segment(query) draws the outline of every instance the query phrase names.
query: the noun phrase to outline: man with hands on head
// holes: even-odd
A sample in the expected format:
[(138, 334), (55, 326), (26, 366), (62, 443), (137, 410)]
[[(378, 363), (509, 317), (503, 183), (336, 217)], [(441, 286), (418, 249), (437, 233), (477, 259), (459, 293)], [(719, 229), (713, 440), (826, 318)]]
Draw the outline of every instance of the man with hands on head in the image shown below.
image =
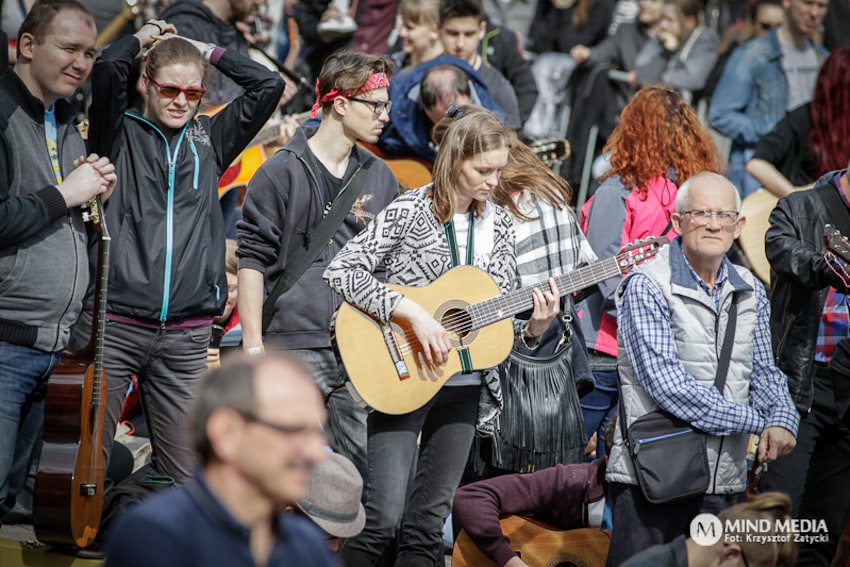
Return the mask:
[(74, 0), (35, 3), (19, 29), (17, 48), (17, 65), (0, 78), (0, 517), (13, 506), (15, 496), (21, 489), (42, 433), (46, 381), (69, 339), (70, 329), (80, 312), (88, 281), (85, 226), (79, 206), (98, 196), (108, 198), (116, 184), (115, 169), (107, 158), (92, 154), (85, 158), (85, 145), (75, 126), (76, 110), (64, 99), (71, 96), (91, 73), (97, 32), (89, 11)]

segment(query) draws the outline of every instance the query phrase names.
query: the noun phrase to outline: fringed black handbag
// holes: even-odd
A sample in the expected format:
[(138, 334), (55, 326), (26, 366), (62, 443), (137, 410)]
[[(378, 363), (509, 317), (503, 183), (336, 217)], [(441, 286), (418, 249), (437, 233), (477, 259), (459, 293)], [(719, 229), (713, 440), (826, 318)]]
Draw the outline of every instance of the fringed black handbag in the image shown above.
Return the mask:
[(512, 351), (507, 360), (499, 366), (504, 405), (496, 422), (494, 439), (490, 440), (478, 440), (475, 447), (481, 450), (479, 459), (473, 459), (475, 473), (484, 477), (507, 472), (528, 472), (560, 464), (580, 463), (585, 461), (584, 447), (586, 442), (578, 389), (592, 389), (592, 381), (584, 343), (575, 321), (571, 298), (565, 298), (562, 308), (563, 316), (555, 319), (541, 338), (540, 343), (533, 351)]

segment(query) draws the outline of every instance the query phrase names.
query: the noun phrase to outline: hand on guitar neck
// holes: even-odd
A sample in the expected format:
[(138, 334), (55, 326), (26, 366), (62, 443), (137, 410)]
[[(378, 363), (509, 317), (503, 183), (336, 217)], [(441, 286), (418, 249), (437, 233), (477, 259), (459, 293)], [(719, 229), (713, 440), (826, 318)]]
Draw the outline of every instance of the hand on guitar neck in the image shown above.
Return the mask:
[(117, 181), (114, 165), (105, 157), (101, 157), (96, 154), (91, 154), (87, 157), (81, 156), (74, 161), (74, 169), (62, 182), (56, 186), (65, 201), (67, 208), (73, 208), (84, 204), (99, 195), (104, 201), (108, 199)]

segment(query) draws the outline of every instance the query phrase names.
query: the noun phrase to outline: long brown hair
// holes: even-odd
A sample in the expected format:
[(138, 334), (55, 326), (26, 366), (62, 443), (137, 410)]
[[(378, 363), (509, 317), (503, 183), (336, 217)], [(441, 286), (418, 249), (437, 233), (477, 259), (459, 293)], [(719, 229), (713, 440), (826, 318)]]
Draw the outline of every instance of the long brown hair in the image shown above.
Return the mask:
[(517, 140), (514, 133), (514, 143), (506, 166), (503, 170), (499, 184), (494, 192), (494, 199), (495, 203), (507, 209), (516, 218), (524, 222), (534, 221), (538, 217), (529, 217), (521, 212), (512, 198), (516, 192), (527, 190), (533, 197), (544, 201), (558, 209), (568, 207), (571, 197), (571, 189), (565, 180), (543, 164), (534, 152), (525, 144)]
[[(458, 177), (464, 161), (478, 154), (506, 147), (513, 148), (513, 138), (509, 130), (496, 115), (486, 109), (473, 106), (464, 106), (457, 110), (457, 114), (444, 118), (436, 124), (432, 135), (439, 148), (433, 170), (433, 183), (430, 189), (434, 215), (441, 222), (448, 222), (455, 213)], [(471, 210), (477, 216), (483, 212), (484, 202), (472, 201)]]
[(673, 90), (663, 85), (654, 85), (638, 90), (621, 113), (619, 124), (609, 138), (603, 150), (611, 154), (611, 169), (601, 177), (600, 181), (618, 175), (626, 188), (637, 190), (643, 198), (646, 194), (646, 183), (672, 169), (676, 177), (676, 183), (680, 185), (691, 176), (702, 171), (725, 173), (725, 165), (709, 134), (701, 124), (694, 110)]

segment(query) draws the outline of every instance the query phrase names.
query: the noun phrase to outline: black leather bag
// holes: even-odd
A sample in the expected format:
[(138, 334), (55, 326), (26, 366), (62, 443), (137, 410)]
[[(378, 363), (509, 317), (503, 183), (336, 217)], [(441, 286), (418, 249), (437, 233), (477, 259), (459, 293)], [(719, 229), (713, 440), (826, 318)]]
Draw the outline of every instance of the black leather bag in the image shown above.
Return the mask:
[[(627, 442), (639, 485), (645, 498), (655, 504), (679, 501), (705, 493), (710, 481), (710, 470), (708, 465), (706, 449), (707, 434), (660, 408), (638, 418), (626, 428), (625, 419), (621, 420), (623, 438)], [(737, 318), (738, 296), (734, 293), (714, 383), (722, 396), (730, 361)], [(620, 411), (625, 411), (622, 403)]]
[(637, 419), (628, 427), (628, 441), (639, 484), (646, 499), (653, 503), (671, 502), (703, 494), (709, 486), (710, 474), (706, 451), (706, 434), (682, 420), (663, 410), (656, 410)]

